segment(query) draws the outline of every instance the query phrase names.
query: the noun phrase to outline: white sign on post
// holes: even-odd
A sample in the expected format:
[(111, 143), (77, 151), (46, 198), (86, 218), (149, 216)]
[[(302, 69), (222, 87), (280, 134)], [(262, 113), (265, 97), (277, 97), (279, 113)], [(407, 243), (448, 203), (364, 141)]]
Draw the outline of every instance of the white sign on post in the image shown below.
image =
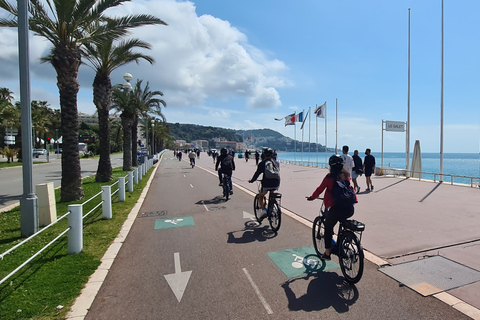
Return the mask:
[(6, 135), (18, 135), (18, 129), (14, 129), (8, 128), (6, 130)]
[(405, 122), (393, 121), (385, 121), (386, 125), (386, 129), (384, 130), (388, 131), (403, 132), (405, 131)]

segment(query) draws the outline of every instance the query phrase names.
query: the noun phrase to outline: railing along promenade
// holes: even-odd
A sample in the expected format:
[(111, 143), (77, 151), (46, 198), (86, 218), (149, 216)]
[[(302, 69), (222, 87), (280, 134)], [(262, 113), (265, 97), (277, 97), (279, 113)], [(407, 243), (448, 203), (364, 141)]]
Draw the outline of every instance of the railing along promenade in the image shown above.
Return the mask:
[[(423, 172), (413, 171), (408, 171), (404, 169), (398, 169), (388, 167), (376, 168), (381, 170), (380, 175), (382, 175), (389, 176), (387, 175), (408, 177), (410, 179), (415, 179), (422, 180), (424, 175), (428, 175), (433, 176), (433, 182), (440, 182), (440, 177), (443, 177), (443, 182), (445, 182), (445, 178), (449, 178), (451, 185), (457, 184), (462, 185), (468, 185), (473, 188), (480, 187), (480, 177), (474, 177), (458, 175)], [(287, 160), (277, 159), (281, 163), (292, 164), (302, 166), (328, 168), (328, 163), (320, 163), (308, 161), (296, 160)], [(453, 178), (457, 178), (466, 180), (470, 180), (470, 184), (460, 183), (455, 183)]]
[[(53, 244), (68, 233), (68, 254), (80, 253), (83, 248), (83, 221), (92, 213), (102, 206), (102, 219), (112, 219), (112, 197), (118, 193), (118, 202), (125, 202), (125, 192), (133, 192), (133, 186), (138, 183), (153, 165), (153, 159), (148, 159), (138, 167), (129, 172), (126, 176), (117, 178), (119, 179), (111, 185), (101, 187), (101, 191), (96, 194), (81, 204), (68, 205), (68, 210), (64, 215), (6, 251), (0, 255), (1, 261), (6, 256), (27, 243), (67, 217), (68, 219), (68, 227), (42, 248), (36, 252), (0, 281), (0, 285), (6, 281)], [(83, 209), (89, 202), (95, 203), (94, 207), (84, 214)], [(114, 187), (115, 191), (111, 192)], [(94, 202), (95, 198), (98, 203)], [(162, 151), (159, 156), (164, 152)]]

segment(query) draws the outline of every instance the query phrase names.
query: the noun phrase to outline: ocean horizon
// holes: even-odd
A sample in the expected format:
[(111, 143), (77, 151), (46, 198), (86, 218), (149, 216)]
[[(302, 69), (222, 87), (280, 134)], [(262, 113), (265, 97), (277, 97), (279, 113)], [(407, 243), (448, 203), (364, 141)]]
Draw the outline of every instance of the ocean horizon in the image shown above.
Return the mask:
[[(471, 177), (475, 178), (478, 185), (480, 178), (480, 153), (444, 153), (443, 158), (443, 174), (447, 175), (462, 176), (460, 177), (453, 177), (453, 182), (471, 185), (471, 179), (461, 177)], [(440, 174), (440, 153), (421, 153), (423, 178), (424, 179), (434, 180), (434, 174)], [(317, 165), (317, 152), (278, 152), (278, 159), (288, 161), (294, 161), (301, 162), (305, 165)], [(406, 152), (383, 152), (383, 167), (387, 167), (399, 169), (405, 169), (406, 165)], [(318, 152), (318, 164), (323, 165), (328, 162), (328, 158), (335, 153), (333, 152)], [(376, 160), (376, 166), (381, 168), (382, 156), (381, 152), (371, 152)], [(444, 182), (451, 182), (450, 177), (444, 176)], [(410, 154), (409, 166), (411, 166), (413, 151)], [(365, 156), (363, 151), (359, 156), (363, 160)], [(348, 153), (353, 156), (353, 151)], [(436, 180), (439, 180), (437, 175)]]

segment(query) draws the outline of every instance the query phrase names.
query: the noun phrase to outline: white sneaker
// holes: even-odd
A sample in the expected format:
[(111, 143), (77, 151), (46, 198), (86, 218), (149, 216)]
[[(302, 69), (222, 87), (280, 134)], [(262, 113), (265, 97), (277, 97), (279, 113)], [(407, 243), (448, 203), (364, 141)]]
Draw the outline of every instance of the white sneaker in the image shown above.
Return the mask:
[(260, 215), (260, 220), (262, 220), (266, 218), (267, 216), (267, 212), (264, 208), (262, 211), (261, 217)]

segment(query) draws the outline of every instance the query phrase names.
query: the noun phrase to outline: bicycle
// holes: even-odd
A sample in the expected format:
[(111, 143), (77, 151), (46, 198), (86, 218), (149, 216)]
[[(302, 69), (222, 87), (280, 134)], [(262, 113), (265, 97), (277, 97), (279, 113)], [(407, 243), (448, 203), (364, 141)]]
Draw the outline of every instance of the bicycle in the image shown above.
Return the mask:
[(192, 168), (193, 169), (195, 165), (195, 158), (190, 158), (190, 164)]
[(231, 176), (227, 174), (223, 173), (222, 179), (223, 195), (225, 198), (227, 202), (231, 193), (230, 186)]
[[(364, 264), (364, 255), (363, 248), (361, 245), (361, 240), (362, 234), (365, 228), (365, 224), (353, 219), (347, 219), (339, 222), (339, 226), (337, 238), (337, 243), (332, 237), (331, 253), (338, 256), (341, 269), (346, 281), (353, 284), (358, 282), (361, 278), (363, 274)], [(318, 256), (321, 256), (325, 251), (325, 246), (324, 233), (325, 229), (324, 224), (326, 218), (324, 204), (322, 203), (319, 215), (314, 220), (312, 230), (312, 237), (315, 250)]]
[[(268, 199), (265, 206), (267, 211), (267, 217), (269, 221), (270, 226), (275, 233), (280, 229), (281, 223), (281, 211), (280, 206), (282, 194), (275, 192), (275, 190), (270, 190)], [(262, 220), (260, 218), (262, 210), (259, 201), (259, 197), (258, 192), (254, 199), (254, 211), (257, 222), (261, 223)], [(259, 184), (259, 192), (261, 187)]]

